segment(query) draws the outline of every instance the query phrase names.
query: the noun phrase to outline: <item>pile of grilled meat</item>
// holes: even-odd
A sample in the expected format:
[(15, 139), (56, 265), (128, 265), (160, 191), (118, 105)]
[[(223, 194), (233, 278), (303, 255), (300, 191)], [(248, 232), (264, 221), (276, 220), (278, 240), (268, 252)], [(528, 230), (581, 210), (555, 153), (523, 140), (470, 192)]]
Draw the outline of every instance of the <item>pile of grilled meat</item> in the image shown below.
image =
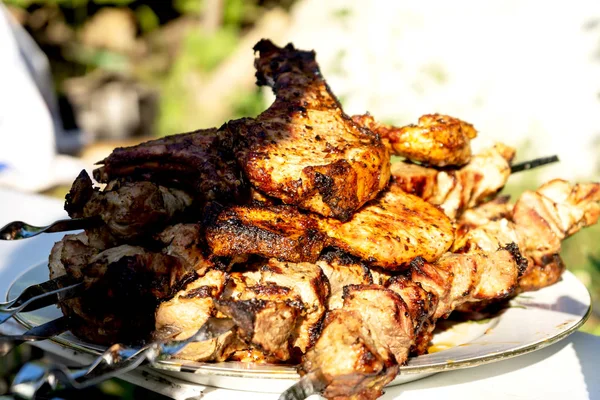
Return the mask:
[[(471, 310), (510, 298), (523, 291), (541, 288), (559, 280), (564, 267), (559, 255), (562, 239), (597, 221), (600, 211), (600, 184), (573, 184), (557, 179), (525, 193), (512, 205), (506, 197), (495, 197), (510, 175), (514, 149), (502, 144), (472, 156), (469, 142), (478, 134), (471, 124), (445, 115), (425, 115), (414, 125), (395, 127), (377, 122), (370, 114), (348, 117), (320, 74), (314, 52), (296, 50), (291, 44), (281, 49), (265, 39), (255, 46), (257, 84), (271, 86), (277, 98), (259, 117), (231, 121), (218, 128), (176, 135), (126, 148), (117, 148), (94, 172), (94, 178), (105, 186), (99, 190), (85, 171), (75, 180), (65, 206), (71, 218), (95, 217), (98, 222), (81, 234), (67, 235), (53, 247), (50, 259), (50, 278), (68, 274), (87, 283), (85, 295), (60, 303), (75, 335), (94, 343), (137, 342), (159, 338), (185, 339), (195, 333), (209, 317), (232, 318), (238, 328), (210, 341), (188, 345), (178, 357), (209, 362), (230, 361), (297, 364), (300, 373), (317, 375), (322, 395), (332, 399), (376, 399), (409, 357), (426, 353), (437, 320), (456, 310)], [(390, 163), (390, 153), (405, 160)]]

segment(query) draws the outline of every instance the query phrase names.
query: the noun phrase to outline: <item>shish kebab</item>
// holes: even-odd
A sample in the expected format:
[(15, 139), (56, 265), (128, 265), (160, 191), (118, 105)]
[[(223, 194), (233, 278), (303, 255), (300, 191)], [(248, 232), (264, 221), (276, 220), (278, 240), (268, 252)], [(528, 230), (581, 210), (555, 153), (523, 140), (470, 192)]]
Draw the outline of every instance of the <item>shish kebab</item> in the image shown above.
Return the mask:
[[(357, 238), (348, 237), (345, 233), (356, 231), (348, 228), (356, 216), (373, 220), (377, 218), (379, 209), (388, 211), (388, 216), (395, 213), (385, 209), (395, 206), (400, 209), (397, 203), (404, 195), (392, 188), (374, 205), (367, 206), (366, 211), (354, 213), (364, 202), (376, 197), (381, 180), (370, 179), (369, 168), (380, 171), (379, 176), (385, 178), (389, 173), (385, 165), (389, 161), (376, 139), (359, 127), (358, 130), (343, 113), (318, 72), (313, 53), (296, 51), (291, 45), (282, 50), (263, 40), (257, 47), (261, 54), (257, 62), (259, 82), (271, 84), (277, 95), (276, 103), (256, 120), (248, 119), (229, 124), (219, 130), (219, 146), (233, 137), (238, 139), (231, 150), (237, 156), (244, 175), (255, 188), (288, 204), (295, 204), (327, 218), (314, 215), (308, 218), (314, 221), (324, 240), (331, 240), (334, 245), (365, 259), (372, 265), (394, 269), (406, 268), (396, 264), (411, 264), (409, 259), (402, 259), (393, 252), (381, 255), (375, 254), (371, 246)], [(184, 187), (191, 182), (199, 170), (198, 163), (177, 163), (178, 157), (185, 160), (189, 153), (181, 143), (187, 143), (195, 134), (172, 137), (162, 143), (143, 145), (132, 151), (122, 151), (120, 159), (116, 155), (99, 170), (97, 177), (105, 181), (115, 175), (137, 175), (142, 178), (156, 178), (162, 182), (175, 183)], [(272, 145), (271, 153), (284, 150), (282, 154), (292, 153), (300, 140), (310, 145), (307, 149), (311, 157), (286, 160), (288, 164), (299, 164), (307, 186), (293, 187), (285, 182), (299, 170), (284, 169), (280, 175), (264, 176), (267, 169), (283, 165), (278, 158), (270, 159), (259, 151)], [(425, 247), (422, 257), (433, 263), (452, 244), (450, 239), (440, 240), (439, 232), (416, 226), (416, 231), (428, 244), (436, 243), (440, 246)], [(286, 126), (297, 127), (292, 147), (286, 144), (285, 137), (276, 135), (274, 143), (268, 142), (274, 132), (281, 132), (282, 124), (283, 120)], [(414, 199), (411, 212), (435, 215), (443, 224), (443, 215)], [(335, 156), (330, 168), (305, 167), (305, 161), (319, 163), (313, 159), (315, 155), (325, 158)], [(368, 162), (363, 172), (361, 163), (350, 164), (345, 160), (351, 151), (360, 150)], [(221, 312), (233, 313), (242, 309), (233, 306), (240, 302), (236, 298), (228, 303), (217, 304)], [(295, 253), (294, 248), (286, 249), (285, 231), (281, 237), (280, 259)], [(172, 158), (164, 165), (156, 165), (164, 149), (170, 146)], [(294, 339), (300, 349), (307, 343), (306, 333), (311, 331), (310, 326)], [(340, 127), (332, 131), (344, 132), (340, 140), (324, 135), (333, 124)], [(274, 268), (261, 269), (261, 275), (275, 276), (280, 266), (275, 263)], [(237, 214), (248, 217), (250, 223), (257, 215), (242, 207)], [(341, 187), (348, 184), (356, 191), (347, 198)], [(314, 258), (318, 250), (312, 253), (296, 255), (298, 262), (304, 257)], [(310, 152), (325, 137), (321, 152)], [(390, 237), (389, 241), (392, 245), (401, 243), (401, 239)], [(464, 134), (469, 138), (474, 134), (458, 130), (449, 133)], [(294, 314), (294, 302), (288, 302), (290, 316)], [(438, 231), (449, 237), (447, 227), (442, 226)], [(176, 169), (183, 178), (167, 173)], [(222, 226), (215, 224), (213, 233), (219, 233)], [(304, 226), (293, 224), (297, 234)], [(269, 257), (263, 247), (258, 254)], [(239, 185), (233, 181), (235, 187), (242, 187), (244, 183), (242, 178)], [(440, 124), (448, 119), (435, 117)], [(284, 297), (289, 296), (284, 289), (279, 295)], [(463, 157), (459, 162), (463, 164), (469, 160)], [(241, 331), (241, 336), (248, 337), (248, 332)], [(377, 272), (381, 279), (386, 273)], [(382, 236), (385, 228), (376, 233)], [(238, 319), (247, 312), (238, 313)], [(222, 214), (218, 212), (216, 222)], [(266, 295), (263, 290), (258, 296)]]

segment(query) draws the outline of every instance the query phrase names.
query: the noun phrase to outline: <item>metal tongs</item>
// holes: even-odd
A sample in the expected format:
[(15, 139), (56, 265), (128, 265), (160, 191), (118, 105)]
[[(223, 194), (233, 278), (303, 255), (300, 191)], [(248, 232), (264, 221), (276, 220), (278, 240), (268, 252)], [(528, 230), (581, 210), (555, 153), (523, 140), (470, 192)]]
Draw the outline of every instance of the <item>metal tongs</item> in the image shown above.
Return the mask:
[(15, 378), (11, 386), (11, 393), (29, 399), (34, 398), (39, 390), (49, 385), (50, 390), (73, 389), (81, 389), (98, 384), (103, 381), (129, 372), (147, 362), (152, 364), (174, 356), (190, 343), (206, 341), (220, 336), (234, 328), (235, 324), (231, 319), (223, 318), (209, 318), (201, 328), (188, 339), (177, 341), (154, 341), (140, 348), (133, 348), (118, 344), (113, 345), (97, 358), (93, 363), (86, 367), (74, 370), (70, 370), (60, 364), (44, 365), (38, 362), (27, 363), (21, 369)]

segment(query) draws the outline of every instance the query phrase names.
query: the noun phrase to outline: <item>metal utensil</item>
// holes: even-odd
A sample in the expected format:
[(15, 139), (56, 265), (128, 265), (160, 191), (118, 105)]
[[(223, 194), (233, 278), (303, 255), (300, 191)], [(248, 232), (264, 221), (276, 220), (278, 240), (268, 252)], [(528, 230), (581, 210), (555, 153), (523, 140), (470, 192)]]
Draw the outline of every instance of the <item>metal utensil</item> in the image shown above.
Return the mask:
[(12, 301), (0, 304), (0, 325), (16, 314), (20, 312), (30, 311), (45, 307), (49, 305), (55, 304), (61, 300), (72, 298), (81, 294), (85, 287), (84, 282), (73, 282), (72, 278), (64, 276), (39, 284), (30, 286), (23, 291), (17, 298)]
[(17, 240), (29, 238), (36, 236), (42, 233), (46, 233), (61, 232), (77, 230), (88, 228), (96, 224), (100, 221), (100, 217), (94, 217), (90, 218), (84, 218), (59, 220), (47, 226), (40, 227), (31, 225), (21, 221), (14, 221), (6, 225), (0, 229), (0, 240)]
[(7, 354), (14, 348), (25, 342), (47, 340), (68, 330), (67, 317), (61, 317), (44, 324), (34, 327), (20, 335), (16, 335), (0, 336), (0, 357), (1, 357)]
[(17, 375), (11, 386), (11, 392), (26, 398), (34, 398), (37, 392), (47, 384), (54, 390), (59, 389), (81, 389), (98, 384), (103, 381), (130, 371), (147, 362), (153, 363), (171, 357), (179, 352), (188, 344), (213, 339), (231, 330), (236, 324), (230, 319), (209, 318), (197, 332), (189, 338), (184, 340), (167, 342), (157, 341), (152, 342), (140, 348), (132, 348), (117, 344), (110, 347), (91, 364), (83, 368), (71, 371), (61, 365), (43, 365), (34, 362), (26, 364)]
[(511, 166), (511, 174), (514, 173), (523, 171), (535, 168), (552, 163), (559, 162), (559, 159), (557, 155), (552, 156), (539, 158), (519, 163), (515, 164)]

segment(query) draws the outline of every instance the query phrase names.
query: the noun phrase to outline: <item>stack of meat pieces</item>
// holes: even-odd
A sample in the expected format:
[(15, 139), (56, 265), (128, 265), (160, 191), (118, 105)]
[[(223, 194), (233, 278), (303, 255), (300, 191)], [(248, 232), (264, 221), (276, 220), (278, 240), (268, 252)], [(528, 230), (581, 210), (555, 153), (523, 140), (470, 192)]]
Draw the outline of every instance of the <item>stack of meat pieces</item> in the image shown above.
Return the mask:
[[(50, 259), (51, 277), (68, 274), (85, 281), (89, 289), (84, 296), (61, 303), (64, 314), (71, 316), (74, 332), (85, 339), (104, 344), (158, 338), (187, 339), (210, 317), (233, 318), (238, 329), (211, 340), (188, 345), (178, 357), (199, 361), (238, 361), (300, 364), (300, 373), (315, 377), (326, 398), (376, 398), (411, 355), (425, 354), (437, 319), (446, 317), (454, 310), (471, 308), (555, 283), (564, 268), (559, 256), (561, 240), (599, 219), (599, 184), (574, 185), (556, 180), (522, 196), (513, 207), (503, 198), (492, 199), (507, 181), (515, 150), (500, 144), (472, 157), (469, 141), (477, 135), (472, 125), (444, 115), (424, 115), (417, 124), (399, 128), (378, 123), (370, 114), (348, 117), (320, 74), (314, 52), (300, 51), (289, 45), (282, 49), (265, 40), (256, 45), (257, 84), (272, 87), (276, 101), (258, 117), (231, 121), (216, 129), (192, 132), (115, 150), (93, 174), (106, 187), (97, 189), (85, 172), (76, 179), (65, 206), (71, 217), (99, 220), (82, 234), (67, 236), (54, 246)], [(407, 159), (390, 165), (390, 153)]]

